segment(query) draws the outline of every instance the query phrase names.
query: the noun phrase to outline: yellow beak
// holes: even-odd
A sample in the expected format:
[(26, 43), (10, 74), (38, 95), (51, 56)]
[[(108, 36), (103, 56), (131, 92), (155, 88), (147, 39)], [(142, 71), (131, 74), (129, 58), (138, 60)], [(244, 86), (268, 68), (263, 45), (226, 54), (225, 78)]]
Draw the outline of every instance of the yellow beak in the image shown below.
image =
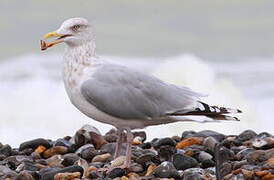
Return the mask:
[(42, 37), (45, 39), (43, 40), (40, 40), (41, 51), (42, 50), (46, 50), (48, 48), (60, 43), (64, 42), (64, 40), (62, 39), (58, 39), (48, 43), (44, 41), (44, 40), (48, 39), (52, 37), (62, 38), (60, 37), (64, 36), (63, 34), (59, 34), (55, 32), (50, 32), (46, 34)]

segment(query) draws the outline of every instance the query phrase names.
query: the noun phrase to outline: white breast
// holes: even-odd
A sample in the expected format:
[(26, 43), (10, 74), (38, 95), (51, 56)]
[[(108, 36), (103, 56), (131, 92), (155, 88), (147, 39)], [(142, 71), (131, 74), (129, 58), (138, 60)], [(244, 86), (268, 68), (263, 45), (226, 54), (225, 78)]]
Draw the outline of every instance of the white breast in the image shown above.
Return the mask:
[[(76, 68), (69, 69), (68, 65), (64, 65), (63, 77), (66, 91), (72, 104), (83, 113), (89, 117), (95, 120), (103, 123), (110, 124), (116, 127), (128, 127), (132, 129), (145, 127), (143, 121), (137, 120), (138, 121), (132, 120), (126, 120), (114, 117), (103, 112), (98, 109), (93, 105), (88, 102), (83, 96), (81, 92), (81, 84), (87, 80), (92, 77), (92, 74), (96, 69), (90, 66), (88, 66), (84, 67), (80, 66)], [(71, 70), (73, 70), (73, 73), (71, 73)]]

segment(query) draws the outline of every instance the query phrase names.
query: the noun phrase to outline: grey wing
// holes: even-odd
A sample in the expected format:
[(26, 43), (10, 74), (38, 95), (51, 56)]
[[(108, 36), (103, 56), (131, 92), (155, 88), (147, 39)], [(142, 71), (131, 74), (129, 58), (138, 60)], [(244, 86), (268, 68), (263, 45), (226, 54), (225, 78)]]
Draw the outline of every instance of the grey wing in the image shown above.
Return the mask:
[(122, 66), (106, 64), (97, 69), (90, 79), (84, 82), (81, 87), (81, 93), (87, 101), (102, 111), (112, 116), (124, 119), (149, 119), (157, 117), (162, 117), (169, 113), (175, 112), (179, 110), (182, 112), (192, 111), (195, 107), (200, 94), (194, 92), (187, 88), (182, 87), (178, 87), (174, 85), (168, 84), (156, 78)]

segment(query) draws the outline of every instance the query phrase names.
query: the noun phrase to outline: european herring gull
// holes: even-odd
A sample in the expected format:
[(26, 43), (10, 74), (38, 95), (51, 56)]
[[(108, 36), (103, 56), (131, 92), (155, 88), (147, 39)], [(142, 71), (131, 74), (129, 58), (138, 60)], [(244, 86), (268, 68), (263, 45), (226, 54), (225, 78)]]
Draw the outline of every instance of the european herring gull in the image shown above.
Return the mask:
[[(98, 57), (95, 52), (95, 38), (92, 27), (86, 19), (82, 18), (72, 18), (63, 22), (59, 29), (44, 35), (44, 39), (54, 37), (58, 38), (50, 42), (41, 41), (41, 49), (44, 50), (57, 44), (64, 42), (68, 45), (64, 55), (63, 78), (66, 91), (73, 105), (79, 109), (82, 113), (95, 120), (112, 125), (116, 127), (119, 135), (114, 156), (115, 159), (120, 156), (122, 140), (122, 132), (126, 131), (127, 137), (126, 161), (122, 167), (125, 168), (129, 167), (131, 160), (131, 145), (133, 137), (131, 129), (143, 128), (147, 126), (171, 123), (181, 121), (195, 121), (202, 122), (226, 120), (238, 120), (236, 117), (228, 116), (229, 113), (240, 113), (241, 110), (208, 105), (200, 100), (201, 94), (197, 93), (186, 87), (178, 86), (164, 82), (157, 78), (137, 71), (124, 66), (109, 63)], [(197, 116), (202, 116), (202, 118), (194, 118)]]

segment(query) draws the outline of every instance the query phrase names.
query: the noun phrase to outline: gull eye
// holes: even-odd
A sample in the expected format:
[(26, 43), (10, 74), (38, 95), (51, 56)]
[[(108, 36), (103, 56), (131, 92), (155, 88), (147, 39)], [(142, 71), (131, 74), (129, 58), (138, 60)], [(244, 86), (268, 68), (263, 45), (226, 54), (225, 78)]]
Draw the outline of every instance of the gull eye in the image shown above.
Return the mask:
[(74, 25), (73, 27), (72, 25), (72, 30), (75, 31), (76, 31), (82, 26), (78, 25)]

